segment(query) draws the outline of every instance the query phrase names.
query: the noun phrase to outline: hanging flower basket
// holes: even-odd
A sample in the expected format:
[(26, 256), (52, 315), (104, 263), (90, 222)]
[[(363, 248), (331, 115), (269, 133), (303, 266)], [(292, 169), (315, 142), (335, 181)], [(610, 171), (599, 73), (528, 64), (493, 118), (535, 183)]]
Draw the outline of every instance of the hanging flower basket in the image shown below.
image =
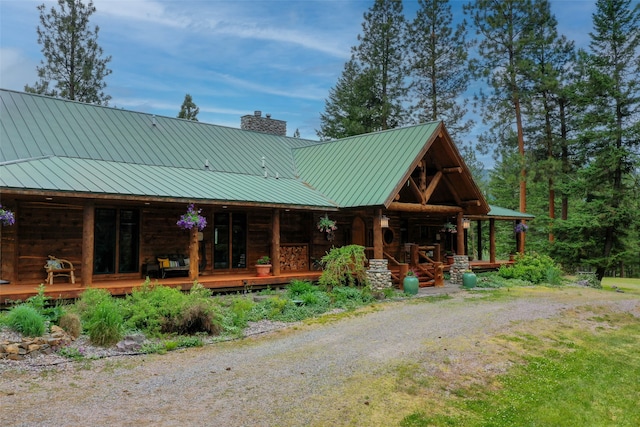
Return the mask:
[(202, 209), (196, 209), (193, 204), (189, 204), (188, 208), (186, 213), (182, 215), (177, 223), (178, 226), (183, 229), (190, 230), (196, 227), (200, 232), (206, 227), (207, 223), (206, 218), (200, 215)]
[(15, 217), (13, 212), (7, 209), (4, 209), (0, 203), (0, 224), (3, 226), (10, 226), (15, 224)]
[(529, 227), (528, 228), (527, 224), (521, 223), (517, 223), (514, 229), (515, 233), (521, 233), (519, 232), (526, 233)]
[(328, 218), (327, 214), (326, 214), (320, 218), (317, 224), (317, 226), (318, 230), (322, 232), (327, 232), (327, 233), (335, 231), (337, 229), (336, 222), (335, 220), (332, 220)]
[(454, 224), (450, 222), (446, 222), (443, 226), (440, 232), (455, 233), (457, 233), (457, 226)]

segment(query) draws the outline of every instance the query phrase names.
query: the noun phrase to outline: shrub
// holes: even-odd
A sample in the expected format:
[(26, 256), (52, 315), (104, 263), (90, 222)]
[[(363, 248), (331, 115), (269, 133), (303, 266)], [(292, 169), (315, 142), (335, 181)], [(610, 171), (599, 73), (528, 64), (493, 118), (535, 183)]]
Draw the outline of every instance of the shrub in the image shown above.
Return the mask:
[(79, 300), (77, 300), (74, 306), (75, 310), (79, 315), (83, 323), (87, 322), (98, 305), (103, 302), (112, 300), (112, 296), (106, 289), (99, 289), (91, 288), (84, 291), (81, 295)]
[(29, 305), (25, 304), (21, 304), (14, 307), (8, 312), (6, 322), (9, 327), (14, 330), (21, 333), (26, 336), (33, 337), (42, 336), (45, 332), (45, 318), (36, 309)]
[(346, 287), (334, 287), (331, 293), (334, 305), (341, 308), (351, 309), (365, 304), (374, 300), (373, 295), (368, 287), (360, 289), (351, 287)]
[(503, 265), (499, 270), (499, 275), (504, 278), (509, 279), (517, 279), (526, 280), (532, 283), (537, 284), (541, 283), (549, 277), (553, 279), (560, 276), (561, 272), (559, 267), (555, 263), (549, 256), (536, 254), (527, 255), (519, 255), (512, 266)]
[(299, 297), (304, 294), (316, 292), (317, 288), (313, 286), (311, 282), (303, 280), (292, 280), (287, 288), (287, 293), (289, 297), (294, 299)]
[(87, 329), (89, 336), (91, 342), (97, 345), (104, 346), (109, 346), (115, 344), (122, 338), (123, 332), (123, 317), (119, 305), (112, 299), (101, 301), (90, 314), (87, 324)]
[(59, 319), (64, 313), (63, 307), (57, 303), (52, 305), (50, 301), (51, 297), (46, 296), (44, 292), (45, 290), (45, 286), (41, 284), (38, 288), (38, 293), (25, 301), (25, 304), (31, 306), (47, 320), (53, 323), (58, 323)]
[(205, 332), (211, 335), (218, 335), (221, 330), (221, 318), (211, 305), (203, 301), (194, 301), (193, 303), (184, 305), (178, 313), (172, 317), (165, 318), (162, 325), (162, 332), (169, 333), (174, 333), (190, 335), (200, 332)]
[(354, 286), (358, 284), (363, 285), (367, 283), (365, 264), (366, 258), (363, 246), (355, 245), (350, 245), (337, 248), (332, 248), (321, 260), (323, 271), (320, 278), (319, 283), (330, 288), (336, 286)]
[(124, 317), (126, 320), (125, 326), (129, 329), (140, 330), (152, 336), (158, 335), (162, 332), (163, 325), (167, 320), (177, 317), (185, 303), (187, 297), (179, 289), (157, 285), (151, 285), (146, 281), (141, 288), (133, 290), (131, 294), (126, 297), (124, 308)]
[(78, 338), (82, 332), (82, 326), (79, 314), (71, 313), (65, 313), (60, 317), (59, 322), (59, 326), (66, 332), (74, 338)]

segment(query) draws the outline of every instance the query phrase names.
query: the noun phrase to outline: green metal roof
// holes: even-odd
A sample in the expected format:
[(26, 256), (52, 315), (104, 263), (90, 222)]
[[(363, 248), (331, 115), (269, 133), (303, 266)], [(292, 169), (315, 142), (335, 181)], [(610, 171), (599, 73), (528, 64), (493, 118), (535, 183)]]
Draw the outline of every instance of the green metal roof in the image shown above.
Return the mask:
[(341, 207), (374, 206), (382, 206), (398, 185), (412, 168), (414, 163), (438, 128), (441, 122), (435, 122), (421, 125), (350, 137), (317, 145), (293, 149), (294, 157), (301, 179), (311, 184), (316, 189), (329, 197)]
[(531, 214), (524, 213), (517, 211), (493, 205), (489, 205), (490, 211), (485, 215), (470, 215), (466, 217), (473, 219), (490, 219), (509, 220), (528, 219), (532, 219), (536, 217)]
[[(0, 184), (3, 189), (61, 192), (80, 195), (91, 194), (199, 200), (214, 202), (256, 203), (326, 209), (388, 205), (435, 140), (440, 142), (428, 153), (444, 166), (457, 166), (464, 163), (448, 137), (437, 139), (438, 135), (447, 135), (443, 125), (437, 122), (352, 137), (326, 143), (261, 133), (185, 120), (86, 104), (71, 101), (0, 89)], [(463, 200), (482, 198), (469, 172), (450, 177), (451, 184), (464, 194)], [(438, 203), (448, 202), (441, 198)]]
[(293, 205), (323, 208), (336, 208), (325, 198), (296, 179), (268, 177), (160, 166), (152, 166), (96, 160), (55, 157), (49, 157), (3, 165), (0, 177), (0, 187), (18, 189), (27, 188), (35, 190), (93, 194), (97, 193), (118, 196), (150, 196), (209, 201), (214, 200), (228, 203), (237, 202), (252, 202), (273, 205)]
[[(117, 109), (0, 89), (1, 141), (0, 162), (51, 156), (88, 159), (153, 166), (161, 166), (203, 170), (206, 162), (213, 171), (263, 176), (265, 168), (269, 174), (287, 178), (296, 178), (291, 148), (319, 143), (314, 141), (284, 137), (191, 121)], [(261, 167), (264, 156), (266, 168)]]

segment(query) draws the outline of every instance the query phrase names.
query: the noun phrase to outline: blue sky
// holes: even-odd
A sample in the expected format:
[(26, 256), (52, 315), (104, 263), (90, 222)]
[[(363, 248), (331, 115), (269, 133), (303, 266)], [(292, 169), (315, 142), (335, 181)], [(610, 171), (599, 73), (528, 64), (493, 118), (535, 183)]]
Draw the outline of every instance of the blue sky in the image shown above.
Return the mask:
[[(259, 110), (287, 122), (287, 135), (299, 129), (303, 138), (315, 139), (324, 102), (340, 75), (360, 32), (364, 13), (372, 6), (373, 0), (312, 0), (298, 1), (276, 0), (259, 1), (237, 0), (228, 1), (196, 0), (93, 0), (97, 10), (90, 23), (100, 27), (98, 42), (112, 59), (108, 66), (114, 71), (108, 78), (106, 92), (113, 97), (109, 106), (175, 117), (187, 92), (200, 108), (199, 121), (239, 128), (241, 116)], [(39, 23), (38, 5), (44, 1), (19, 0), (0, 0), (0, 88), (20, 90), (37, 80), (35, 69), (42, 58), (41, 47), (37, 42), (36, 27)], [(551, 7), (558, 20), (560, 32), (576, 42), (579, 47), (587, 47), (596, 0), (554, 0)], [(419, 4), (414, 0), (404, 2), (405, 13), (411, 20)], [(462, 6), (467, 1), (451, 1), (455, 17), (462, 17)], [(45, 1), (48, 9), (58, 2)], [(474, 140), (473, 134), (464, 139)]]

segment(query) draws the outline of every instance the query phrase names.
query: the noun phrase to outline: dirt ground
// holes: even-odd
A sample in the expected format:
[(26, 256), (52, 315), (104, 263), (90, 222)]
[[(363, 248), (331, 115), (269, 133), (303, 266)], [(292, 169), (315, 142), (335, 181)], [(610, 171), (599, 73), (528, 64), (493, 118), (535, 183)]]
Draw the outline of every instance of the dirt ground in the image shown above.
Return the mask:
[[(184, 426), (285, 426), (396, 425), (403, 415), (416, 409), (412, 399), (399, 400), (397, 396), (416, 383), (418, 371), (426, 383), (433, 378), (444, 379), (452, 383), (482, 381), (507, 370), (511, 363), (508, 351), (492, 343), (493, 337), (508, 333), (520, 333), (527, 328), (552, 328), (565, 322), (584, 322), (586, 328), (592, 311), (628, 312), (640, 319), (640, 297), (635, 294), (567, 287), (558, 289), (536, 288), (501, 292), (500, 298), (485, 292), (457, 292), (449, 299), (420, 298), (378, 305), (352, 315), (300, 324), (246, 339), (156, 355), (112, 358), (75, 362), (65, 369), (55, 369), (38, 372), (5, 370), (0, 378), (0, 425), (25, 426), (133, 425)], [(436, 393), (449, 393), (446, 388), (432, 391)]]

